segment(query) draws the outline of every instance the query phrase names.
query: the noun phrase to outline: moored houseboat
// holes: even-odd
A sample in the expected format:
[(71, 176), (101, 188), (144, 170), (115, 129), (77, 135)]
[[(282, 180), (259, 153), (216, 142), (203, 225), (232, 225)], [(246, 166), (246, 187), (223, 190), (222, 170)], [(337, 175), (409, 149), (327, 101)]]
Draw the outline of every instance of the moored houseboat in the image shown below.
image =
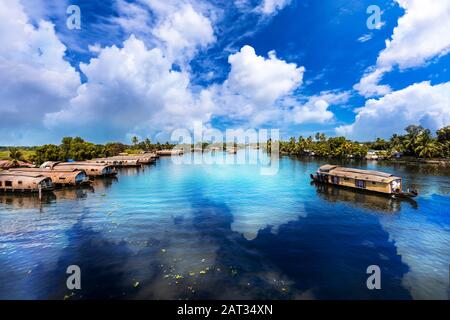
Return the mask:
[(111, 157), (111, 159), (115, 159), (120, 161), (124, 160), (125, 161), (135, 162), (137, 166), (138, 165), (143, 165), (152, 163), (156, 162), (156, 155), (154, 154), (140, 154), (142, 155), (137, 155), (117, 156)]
[(11, 169), (8, 171), (14, 174), (27, 173), (36, 173), (41, 174), (51, 179), (55, 186), (74, 186), (86, 184), (90, 183), (89, 179), (85, 171), (83, 170), (72, 169), (70, 170), (34, 168), (19, 168), (15, 169)]
[(143, 165), (150, 164), (156, 162), (156, 156), (152, 154), (144, 154), (142, 155), (115, 156), (104, 158), (98, 158), (87, 161), (89, 162), (98, 163), (110, 165), (117, 167), (135, 167)]
[(397, 177), (392, 174), (379, 171), (369, 170), (363, 170), (359, 169), (342, 167), (335, 165), (331, 165), (327, 164), (322, 166), (317, 170), (316, 175), (311, 175), (312, 179), (317, 182), (330, 184), (345, 187), (362, 190), (380, 193), (382, 194), (399, 196), (414, 197), (419, 193), (415, 190), (408, 190), (405, 192), (401, 190), (403, 186), (401, 177)]
[(112, 166), (117, 167), (136, 167), (141, 165), (138, 159), (125, 158), (121, 158), (111, 157), (109, 158), (100, 158), (87, 161), (87, 162), (92, 163), (103, 164)]
[(160, 156), (166, 156), (179, 155), (183, 155), (184, 151), (181, 149), (163, 149), (165, 150), (160, 150), (156, 151), (156, 154)]
[(117, 173), (113, 166), (110, 165), (91, 162), (53, 162), (49, 161), (42, 164), (40, 168), (50, 169), (65, 170), (81, 170), (85, 172), (89, 177), (95, 177), (110, 176), (118, 174)]
[(44, 175), (38, 173), (34, 173), (30, 172), (28, 173), (20, 172), (14, 173), (7, 171), (3, 171), (5, 172), (0, 172), (0, 191), (5, 192), (31, 192), (52, 191), (54, 187), (52, 180)]

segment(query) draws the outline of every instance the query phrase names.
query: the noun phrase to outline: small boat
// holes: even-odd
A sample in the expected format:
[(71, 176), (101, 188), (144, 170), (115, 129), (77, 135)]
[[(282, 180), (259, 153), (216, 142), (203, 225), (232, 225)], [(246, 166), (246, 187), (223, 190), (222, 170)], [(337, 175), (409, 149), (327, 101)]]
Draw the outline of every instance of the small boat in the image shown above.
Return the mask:
[(341, 166), (327, 164), (320, 167), (317, 171), (315, 175), (311, 174), (312, 180), (319, 183), (324, 183), (361, 190), (380, 193), (396, 197), (402, 197), (409, 198), (418, 196), (418, 191), (407, 189), (407, 191), (402, 191), (402, 178), (385, 172), (370, 170), (364, 170), (352, 168), (340, 167)]

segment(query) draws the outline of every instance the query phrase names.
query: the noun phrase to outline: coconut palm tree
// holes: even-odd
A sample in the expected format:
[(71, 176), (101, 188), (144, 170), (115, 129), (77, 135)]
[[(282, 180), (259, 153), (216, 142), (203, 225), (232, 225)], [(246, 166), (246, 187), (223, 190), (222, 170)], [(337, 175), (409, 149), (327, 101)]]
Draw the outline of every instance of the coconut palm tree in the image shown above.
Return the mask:
[(433, 141), (428, 142), (428, 143), (421, 145), (417, 147), (416, 151), (421, 158), (431, 158), (440, 156), (440, 155), (442, 151), (442, 147), (440, 143)]
[(9, 157), (12, 161), (14, 165), (17, 165), (19, 161), (20, 161), (23, 159), (23, 155), (21, 151), (17, 148), (9, 148)]

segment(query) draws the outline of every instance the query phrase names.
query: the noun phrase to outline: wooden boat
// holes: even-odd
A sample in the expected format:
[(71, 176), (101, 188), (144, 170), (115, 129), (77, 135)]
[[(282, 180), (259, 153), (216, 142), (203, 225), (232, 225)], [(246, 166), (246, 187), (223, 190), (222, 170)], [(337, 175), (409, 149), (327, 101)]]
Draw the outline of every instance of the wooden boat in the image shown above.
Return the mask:
[(8, 171), (14, 174), (27, 173), (36, 173), (41, 174), (51, 179), (55, 186), (76, 186), (90, 183), (89, 179), (85, 171), (81, 170), (74, 169), (70, 170), (34, 168), (18, 168), (16, 169), (11, 169)]
[(136, 165), (143, 165), (152, 163), (156, 162), (156, 154), (152, 154), (148, 153), (150, 154), (132, 155), (122, 156), (118, 156), (110, 157), (110, 159), (122, 161), (129, 161), (131, 165), (134, 162), (136, 162)]
[(18, 172), (14, 173), (7, 171), (3, 171), (5, 172), (0, 172), (0, 191), (7, 192), (33, 192), (52, 191), (54, 187), (52, 180), (48, 177), (39, 173), (35, 173), (29, 172), (30, 173)]
[(91, 162), (50, 162), (50, 161), (42, 164), (40, 168), (48, 169), (67, 170), (78, 170), (83, 171), (90, 177), (95, 177), (110, 176), (118, 174), (117, 173), (113, 166), (110, 165)]
[(154, 160), (150, 157), (138, 156), (113, 156), (115, 157), (101, 158), (94, 159), (87, 161), (89, 162), (109, 165), (117, 167), (136, 167), (156, 161), (157, 160)]
[(182, 155), (184, 153), (182, 149), (167, 149), (163, 150), (160, 150), (156, 151), (157, 155), (162, 156)]
[(315, 182), (324, 183), (345, 187), (379, 193), (393, 196), (404, 197), (414, 197), (418, 195), (417, 190), (412, 190), (402, 191), (402, 178), (385, 172), (370, 170), (363, 170), (359, 169), (342, 167), (335, 165), (331, 165), (327, 164), (320, 167), (317, 171), (315, 175), (311, 174), (311, 177)]

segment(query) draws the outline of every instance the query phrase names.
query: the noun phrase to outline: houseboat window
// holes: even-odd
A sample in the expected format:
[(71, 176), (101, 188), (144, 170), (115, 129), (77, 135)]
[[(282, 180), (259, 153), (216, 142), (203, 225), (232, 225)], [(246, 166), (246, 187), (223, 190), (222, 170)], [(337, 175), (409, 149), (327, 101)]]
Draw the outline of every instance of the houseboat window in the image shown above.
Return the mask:
[(377, 183), (373, 181), (372, 180), (372, 184), (375, 185)]
[(366, 186), (366, 182), (362, 180), (355, 180), (355, 186), (359, 188), (365, 188)]
[(12, 181), (5, 181), (5, 186), (8, 187), (12, 187)]
[(22, 181), (18, 181), (18, 184), (21, 185), (22, 185)]
[(0, 188), (2, 185), (2, 181), (0, 181)]

